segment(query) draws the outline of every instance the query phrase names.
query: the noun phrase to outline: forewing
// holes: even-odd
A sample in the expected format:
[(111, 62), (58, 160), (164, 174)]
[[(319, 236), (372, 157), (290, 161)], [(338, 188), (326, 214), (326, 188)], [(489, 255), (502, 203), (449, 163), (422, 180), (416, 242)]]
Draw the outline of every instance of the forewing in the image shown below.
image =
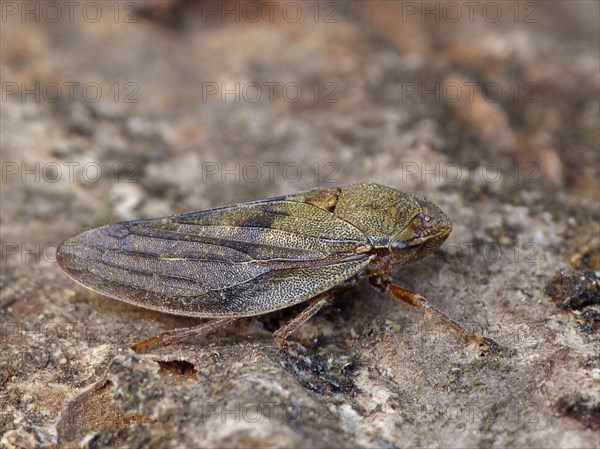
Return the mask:
[(83, 285), (114, 298), (152, 309), (183, 315), (205, 317), (246, 316), (260, 314), (296, 304), (331, 288), (359, 273), (370, 262), (367, 254), (357, 254), (356, 248), (367, 243), (365, 235), (351, 224), (337, 218), (329, 211), (310, 203), (286, 198), (279, 198), (151, 220), (145, 220), (104, 226), (84, 232), (67, 241), (59, 248), (58, 261), (65, 271)]

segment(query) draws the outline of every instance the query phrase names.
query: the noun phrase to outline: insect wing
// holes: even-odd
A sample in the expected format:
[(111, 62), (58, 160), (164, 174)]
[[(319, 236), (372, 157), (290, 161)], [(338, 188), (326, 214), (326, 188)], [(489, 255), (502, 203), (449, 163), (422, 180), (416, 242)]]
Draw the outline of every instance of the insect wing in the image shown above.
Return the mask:
[(63, 243), (58, 252), (58, 260), (62, 268), (73, 278), (85, 286), (111, 297), (147, 308), (182, 315), (204, 317), (246, 316), (257, 315), (299, 303), (330, 289), (361, 272), (369, 263), (370, 255), (356, 252), (357, 247), (367, 245), (367, 237), (355, 227), (314, 202), (303, 201), (304, 196), (291, 196), (178, 215), (170, 217), (108, 225), (86, 231)]

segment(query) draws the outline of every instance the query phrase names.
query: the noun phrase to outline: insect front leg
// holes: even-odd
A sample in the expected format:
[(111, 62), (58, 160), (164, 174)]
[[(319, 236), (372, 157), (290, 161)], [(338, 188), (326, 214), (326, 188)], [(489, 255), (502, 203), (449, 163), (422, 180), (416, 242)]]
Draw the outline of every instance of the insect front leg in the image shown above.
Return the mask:
[(312, 317), (323, 307), (332, 303), (335, 297), (332, 294), (327, 292), (317, 296), (310, 300), (309, 306), (286, 324), (274, 332), (274, 337), (276, 341), (280, 346), (284, 345), (288, 336), (290, 335), (299, 327)]
[(489, 338), (469, 333), (458, 323), (433, 306), (421, 295), (405, 289), (395, 284), (387, 277), (374, 277), (369, 279), (370, 283), (377, 289), (385, 293), (395, 299), (398, 299), (410, 305), (424, 310), (426, 315), (433, 317), (447, 325), (455, 331), (462, 340), (469, 342), (474, 342), (486, 347), (490, 350), (494, 351), (499, 348), (498, 344)]
[(237, 318), (219, 318), (193, 327), (176, 329), (172, 331), (163, 332), (159, 334), (136, 343), (131, 348), (136, 352), (141, 352), (149, 347), (157, 344), (170, 345), (175, 343), (186, 337), (193, 336), (204, 336), (230, 324), (237, 320)]

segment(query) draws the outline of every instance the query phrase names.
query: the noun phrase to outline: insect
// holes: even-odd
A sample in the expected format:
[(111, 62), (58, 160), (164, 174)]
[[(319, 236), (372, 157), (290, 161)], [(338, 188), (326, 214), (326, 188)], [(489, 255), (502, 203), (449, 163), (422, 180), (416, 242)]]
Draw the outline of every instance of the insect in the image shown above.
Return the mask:
[(439, 207), (421, 196), (373, 183), (357, 183), (337, 188), (320, 188), (290, 195), (160, 218), (110, 224), (85, 231), (63, 242), (57, 252), (57, 260), (64, 271), (76, 281), (97, 292), (142, 307), (167, 313), (214, 319), (197, 326), (165, 332), (137, 343), (133, 347), (137, 352), (157, 343), (171, 344), (191, 335), (203, 336), (244, 317), (260, 315), (307, 301), (307, 308), (273, 334), (281, 346), (290, 334), (333, 300), (336, 294), (352, 287), (365, 277), (378, 290), (418, 308), (448, 325), (463, 339), (495, 349), (497, 345), (493, 340), (469, 333), (457, 323), (432, 306), (420, 295), (402, 288), (391, 281), (390, 273), (397, 268), (427, 256), (444, 242), (452, 230), (452, 222)]

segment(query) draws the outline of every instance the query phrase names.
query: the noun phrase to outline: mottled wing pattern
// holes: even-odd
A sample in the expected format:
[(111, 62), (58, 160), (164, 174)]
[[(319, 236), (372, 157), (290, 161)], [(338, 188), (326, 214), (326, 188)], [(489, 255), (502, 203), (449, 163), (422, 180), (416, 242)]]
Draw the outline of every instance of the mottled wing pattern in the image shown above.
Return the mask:
[(162, 218), (107, 225), (84, 232), (63, 243), (58, 252), (58, 262), (68, 274), (83, 285), (111, 297), (147, 308), (181, 315), (205, 317), (252, 316), (283, 308), (306, 300), (337, 285), (361, 272), (369, 264), (370, 256), (356, 251), (357, 247), (368, 245), (367, 237), (354, 226), (334, 216), (336, 190), (321, 189), (294, 196), (284, 197)]

